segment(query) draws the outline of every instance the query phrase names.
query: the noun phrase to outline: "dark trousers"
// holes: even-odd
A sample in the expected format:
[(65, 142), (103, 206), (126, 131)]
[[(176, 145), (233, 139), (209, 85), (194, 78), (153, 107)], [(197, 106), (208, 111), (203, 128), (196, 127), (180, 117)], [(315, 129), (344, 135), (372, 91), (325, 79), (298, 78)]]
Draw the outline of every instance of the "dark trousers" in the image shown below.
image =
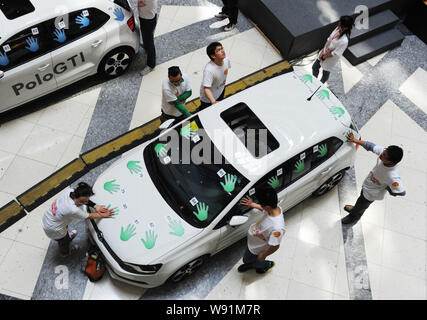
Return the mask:
[(157, 15), (152, 19), (145, 19), (139, 18), (140, 22), (140, 26), (143, 42), (143, 46), (147, 53), (147, 65), (152, 68), (154, 68), (156, 64), (156, 54), (154, 42), (154, 33), (157, 22)]
[[(201, 101), (201, 105), (197, 111), (200, 111), (207, 108), (208, 107), (212, 105), (210, 102), (208, 103)], [(223, 91), (216, 101), (220, 101), (224, 99), (225, 88)]]
[(366, 199), (363, 194), (363, 190), (362, 190), (359, 197), (356, 202), (356, 203), (350, 213), (351, 216), (355, 219), (359, 220), (366, 210), (373, 202)]
[[(316, 60), (312, 67), (312, 74), (317, 78), (319, 74), (320, 67), (320, 61), (321, 60), (317, 59)], [(323, 83), (324, 83), (329, 79), (330, 73), (329, 71), (323, 70), (323, 72), (322, 77), (320, 81)]]
[(231, 24), (237, 24), (238, 13), (237, 0), (222, 0), (222, 1), (224, 5), (222, 9), (222, 12), (228, 15), (229, 19)]
[(258, 255), (256, 255), (250, 252), (248, 248), (247, 247), (243, 257), (243, 262), (244, 264), (248, 264), (250, 268), (259, 269), (264, 269), (268, 267), (269, 265), (269, 261), (267, 260), (259, 261), (258, 259)]
[(167, 114), (162, 111), (160, 118), (161, 123), (162, 123), (170, 119), (175, 119), (174, 124), (175, 124), (185, 119), (186, 117), (185, 115), (177, 116), (179, 117), (172, 116)]
[(69, 246), (70, 244), (72, 239), (68, 236), (68, 230), (66, 236), (58, 240), (55, 240), (58, 242), (60, 250), (60, 253), (64, 255), (68, 254), (70, 249), (69, 250)]

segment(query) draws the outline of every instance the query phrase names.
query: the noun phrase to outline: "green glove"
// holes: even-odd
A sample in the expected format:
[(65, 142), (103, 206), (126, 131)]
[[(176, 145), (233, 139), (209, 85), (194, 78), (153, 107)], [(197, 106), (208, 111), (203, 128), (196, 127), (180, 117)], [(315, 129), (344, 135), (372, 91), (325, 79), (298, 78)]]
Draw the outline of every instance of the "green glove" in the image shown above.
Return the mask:
[(197, 210), (197, 214), (194, 210), (193, 212), (200, 221), (203, 221), (207, 219), (208, 213), (208, 208), (210, 207), (205, 205), (207, 204), (203, 203), (198, 203), (196, 206)]
[(179, 96), (178, 95), (178, 100), (182, 101), (182, 102), (188, 99), (192, 94), (192, 90), (191, 90), (184, 92), (184, 93)]
[(155, 147), (155, 151), (157, 156), (159, 157), (159, 154), (161, 157), (165, 157), (167, 154), (166, 144), (164, 144), (158, 143)]
[(131, 174), (136, 173), (137, 173), (141, 172), (142, 168), (142, 167), (137, 164), (141, 162), (139, 161), (129, 161), (127, 164), (127, 168), (128, 168)]
[(122, 225), (121, 229), (121, 233), (120, 238), (122, 241), (127, 241), (131, 238), (137, 234), (135, 233), (134, 233), (136, 229), (135, 225), (129, 224), (124, 232), (123, 227)]
[(237, 180), (237, 176), (229, 174), (228, 173), (225, 177), (225, 184), (222, 182), (220, 182), (221, 186), (223, 187), (226, 192), (232, 192), (235, 188), (235, 184)]
[(155, 245), (156, 240), (158, 236), (158, 234), (157, 236), (153, 230), (150, 230), (145, 232), (146, 238), (144, 241), (143, 237), (141, 240), (146, 248), (148, 249), (152, 249)]
[(185, 107), (180, 100), (176, 100), (172, 102), (177, 109), (186, 116), (191, 116), (191, 114)]
[(268, 182), (269, 185), (274, 189), (276, 189), (279, 185), (279, 181), (277, 176), (273, 176), (275, 177), (270, 178)]
[(294, 170), (295, 173), (299, 173), (303, 171), (304, 169), (304, 160), (298, 160), (300, 161), (296, 162), (295, 166), (296, 170)]
[(171, 221), (168, 225), (173, 231), (174, 232), (169, 232), (170, 234), (175, 235), (180, 237), (181, 236), (184, 234), (184, 228), (182, 226), (181, 222), (176, 220)]
[(318, 152), (319, 150), (319, 155), (318, 153), (317, 158), (321, 158), (325, 156), (326, 155), (328, 150), (327, 149), (327, 145), (325, 144), (320, 146)]
[(120, 185), (113, 183), (117, 180), (111, 180), (113, 181), (109, 181), (104, 184), (104, 189), (111, 194), (114, 192), (115, 192), (119, 191), (120, 187)]

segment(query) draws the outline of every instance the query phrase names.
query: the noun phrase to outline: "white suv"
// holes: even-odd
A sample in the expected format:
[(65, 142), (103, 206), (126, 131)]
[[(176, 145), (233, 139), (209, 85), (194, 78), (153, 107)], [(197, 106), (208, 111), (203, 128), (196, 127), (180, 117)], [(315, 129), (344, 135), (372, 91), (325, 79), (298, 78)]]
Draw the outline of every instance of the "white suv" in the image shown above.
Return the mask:
[(1, 1), (0, 12), (0, 78), (0, 113), (42, 96), (83, 78), (98, 73), (108, 77), (114, 77), (123, 74), (129, 67), (132, 59), (139, 49), (139, 36), (132, 10), (126, 0), (94, 0), (90, 1), (76, 0), (51, 1), (37, 0), (16, 0), (12, 1)]
[(256, 199), (259, 188), (270, 186), (276, 190), (283, 210), (287, 210), (311, 195), (320, 196), (332, 189), (343, 178), (345, 170), (353, 166), (356, 149), (355, 145), (346, 141), (346, 134), (350, 131), (359, 136), (349, 114), (332, 92), (311, 75), (292, 72), (271, 79), (235, 94), (163, 132), (157, 137), (128, 152), (100, 175), (94, 185), (94, 202), (115, 208), (117, 215), (110, 219), (92, 220), (87, 222), (92, 240), (97, 244), (106, 258), (111, 277), (142, 287), (156, 287), (167, 281), (177, 282), (194, 272), (211, 256), (246, 236), (250, 225), (260, 220), (263, 214), (256, 210), (241, 206), (240, 202), (244, 195)]

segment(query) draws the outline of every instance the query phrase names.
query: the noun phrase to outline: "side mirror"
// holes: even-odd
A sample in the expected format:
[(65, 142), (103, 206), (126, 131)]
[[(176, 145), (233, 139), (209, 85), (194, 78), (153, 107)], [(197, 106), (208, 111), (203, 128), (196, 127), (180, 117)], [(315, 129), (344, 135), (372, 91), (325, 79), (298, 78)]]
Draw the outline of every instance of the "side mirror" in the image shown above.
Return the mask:
[(4, 77), (4, 72), (0, 70), (0, 79)]
[(161, 130), (163, 130), (168, 128), (172, 126), (175, 121), (175, 119), (171, 119), (167, 120), (160, 125), (159, 128)]
[(229, 225), (233, 227), (241, 225), (247, 222), (248, 218), (247, 216), (237, 215), (232, 217), (229, 223)]

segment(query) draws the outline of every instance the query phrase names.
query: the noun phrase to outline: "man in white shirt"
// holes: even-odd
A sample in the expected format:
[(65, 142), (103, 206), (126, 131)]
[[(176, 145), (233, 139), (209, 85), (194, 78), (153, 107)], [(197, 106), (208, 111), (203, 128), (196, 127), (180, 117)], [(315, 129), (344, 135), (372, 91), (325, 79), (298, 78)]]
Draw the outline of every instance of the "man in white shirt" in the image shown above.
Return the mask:
[(186, 100), (191, 96), (192, 92), (191, 85), (186, 74), (183, 75), (180, 70), (178, 66), (173, 66), (168, 69), (168, 79), (165, 79), (162, 84), (162, 118), (161, 116), (162, 123), (168, 119), (176, 119), (179, 121), (191, 115), (191, 113), (186, 109), (185, 104)]
[[(53, 203), (49, 209), (44, 214), (42, 220), (42, 225), (45, 233), (49, 238), (58, 242), (60, 249), (61, 256), (66, 256), (74, 252), (78, 249), (78, 246), (72, 246), (70, 249), (69, 245), (78, 233), (74, 230), (68, 232), (68, 225), (75, 220), (79, 220), (103, 218), (108, 218), (114, 215), (114, 209), (109, 209), (101, 205), (97, 205), (88, 199), (93, 195), (92, 188), (87, 184), (81, 181), (74, 190), (70, 188), (65, 189)], [(86, 205), (95, 209), (95, 213), (88, 213), (86, 209)]]
[(256, 273), (265, 273), (276, 264), (272, 261), (266, 260), (267, 256), (271, 255), (279, 249), (281, 241), (285, 232), (285, 224), (282, 209), (278, 205), (278, 201), (277, 194), (273, 188), (264, 188), (266, 189), (257, 190), (256, 195), (260, 204), (254, 203), (249, 197), (242, 199), (241, 204), (262, 211), (265, 215), (263, 219), (250, 227), (248, 231), (247, 242), (248, 246), (244, 254), (243, 261), (244, 263), (238, 267), (238, 272), (244, 272), (250, 269), (256, 269)]
[(371, 171), (364, 181), (362, 188), (361, 193), (354, 206), (347, 205), (343, 208), (350, 214), (342, 219), (342, 224), (352, 224), (357, 222), (373, 201), (383, 199), (387, 190), (391, 196), (404, 196), (406, 192), (402, 184), (399, 172), (397, 165), (401, 160), (403, 156), (403, 151), (400, 147), (392, 145), (386, 148), (378, 146), (371, 142), (357, 139), (354, 136), (351, 132), (346, 139), (351, 142), (361, 145), (368, 151), (372, 151), (379, 156), (376, 166)]
[(157, 10), (158, 0), (138, 0), (138, 9), (140, 24), (141, 33), (143, 41), (143, 46), (147, 53), (147, 66), (152, 69), (156, 66), (156, 54), (154, 42), (154, 32), (157, 22)]
[(224, 98), (224, 92), (226, 81), (231, 65), (230, 60), (226, 56), (224, 49), (221, 43), (217, 42), (212, 42), (207, 48), (207, 54), (211, 61), (204, 67), (203, 78), (200, 90), (200, 95), (201, 105), (199, 110), (203, 110), (211, 105), (216, 103)]

